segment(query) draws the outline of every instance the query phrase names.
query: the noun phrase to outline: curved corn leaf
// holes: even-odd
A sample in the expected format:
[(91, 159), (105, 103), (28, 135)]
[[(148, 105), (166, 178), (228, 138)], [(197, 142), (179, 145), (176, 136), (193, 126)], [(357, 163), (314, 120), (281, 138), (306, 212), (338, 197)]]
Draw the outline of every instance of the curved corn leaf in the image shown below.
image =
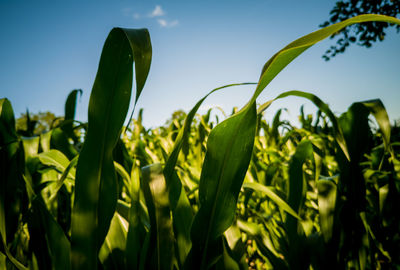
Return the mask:
[[(329, 26), (304, 36), (290, 43), (267, 61), (262, 70), (258, 84), (253, 96), (249, 102), (249, 104), (253, 103), (266, 87), (276, 76), (282, 70), (292, 61), (303, 52), (315, 44), (339, 31), (347, 26), (358, 23), (373, 21), (379, 21), (397, 24), (400, 25), (400, 20), (390, 16), (366, 14), (367, 15), (360, 15), (346, 20)], [(343, 146), (344, 141), (340, 137), (338, 142), (347, 158), (349, 159), (349, 154), (344, 144)], [(262, 110), (269, 106), (272, 101), (270, 101), (263, 105), (262, 106)]]
[(209, 262), (214, 261), (216, 256), (219, 256), (212, 247), (218, 245), (218, 240), (222, 234), (233, 223), (236, 207), (237, 198), (249, 164), (254, 142), (257, 120), (256, 108), (255, 104), (251, 104), (247, 107), (215, 127), (210, 134), (207, 143), (207, 150), (201, 174), (199, 189), (199, 193), (200, 207), (194, 219), (191, 230), (192, 247), (191, 254), (191, 265), (205, 269), (209, 268)]
[(195, 105), (188, 114), (186, 118), (183, 126), (176, 137), (173, 149), (168, 158), (163, 172), (167, 183), (167, 189), (169, 192), (169, 196), (174, 223), (174, 230), (176, 234), (179, 259), (181, 264), (184, 262), (191, 247), (190, 232), (193, 216), (192, 210), (184, 189), (178, 176), (175, 171), (175, 166), (181, 149), (188, 146), (188, 139), (190, 132), (190, 128), (194, 117), (201, 105), (208, 96), (217, 91), (226, 88), (236, 86), (256, 84), (254, 83), (240, 83), (236, 84), (231, 84), (216, 88), (211, 91), (199, 101)]
[(131, 30), (114, 28), (110, 33), (104, 45), (89, 104), (88, 129), (83, 147), (78, 161), (76, 173), (74, 207), (72, 213), (71, 236), (71, 260), (73, 269), (97, 269), (98, 252), (105, 238), (116, 207), (117, 197), (117, 185), (112, 153), (119, 137), (128, 110), (131, 93), (133, 74), (132, 65), (135, 60), (136, 82), (137, 86), (135, 104), (143, 88), (149, 70), (151, 58), (151, 44), (147, 29)]
[(120, 164), (114, 161), (114, 166), (116, 171), (122, 178), (124, 185), (127, 187), (128, 195), (130, 195), (130, 191), (129, 188), (131, 184), (130, 183), (130, 177), (128, 173), (126, 171), (124, 167)]
[(83, 91), (80, 89), (75, 89), (70, 92), (70, 93), (67, 98), (65, 105), (64, 121), (63, 122), (61, 128), (65, 131), (68, 136), (74, 140), (76, 143), (78, 139), (73, 130), (73, 121), (75, 117), (76, 108), (76, 104), (78, 95), (81, 96)]
[(380, 99), (376, 99), (374, 100), (370, 100), (361, 102), (370, 112), (375, 118), (381, 130), (383, 137), (383, 141), (386, 149), (391, 151), (391, 149), (389, 149), (390, 141), (391, 130), (389, 118), (386, 110), (383, 104)]
[(122, 218), (119, 214), (115, 213), (110, 225), (110, 228), (107, 235), (102, 247), (101, 248), (99, 254), (99, 259), (104, 269), (125, 269), (124, 258), (124, 253), (126, 249), (126, 245), (127, 229), (128, 225), (127, 221)]
[(358, 23), (373, 21), (376, 21), (392, 23), (400, 25), (400, 20), (392, 17), (381, 15), (367, 14), (365, 15), (360, 15), (335, 24), (329, 26), (306, 35), (292, 42), (283, 48), (267, 61), (262, 70), (258, 84), (250, 103), (254, 102), (264, 89), (275, 77), (283, 69), (298, 56), (313, 45), (338, 32), (347, 26)]
[(252, 183), (245, 183), (243, 184), (243, 188), (252, 189), (252, 190), (260, 192), (264, 194), (279, 207), (284, 210), (289, 214), (296, 218), (297, 219), (301, 220), (301, 219), (295, 211), (282, 199), (277, 195), (274, 192), (270, 187), (254, 182)]
[[(55, 149), (52, 149), (47, 152), (43, 152), (37, 155), (41, 163), (45, 165), (54, 167), (55, 169), (61, 173), (63, 173), (66, 169), (69, 166), (70, 162), (66, 156), (61, 152)], [(76, 170), (72, 169), (68, 171), (68, 177), (69, 177), (73, 179), (75, 176), (75, 171)]]
[(65, 111), (64, 120), (74, 120), (76, 108), (76, 104), (78, 95), (81, 96), (83, 92), (81, 89), (75, 89), (71, 91), (67, 98), (65, 105)]

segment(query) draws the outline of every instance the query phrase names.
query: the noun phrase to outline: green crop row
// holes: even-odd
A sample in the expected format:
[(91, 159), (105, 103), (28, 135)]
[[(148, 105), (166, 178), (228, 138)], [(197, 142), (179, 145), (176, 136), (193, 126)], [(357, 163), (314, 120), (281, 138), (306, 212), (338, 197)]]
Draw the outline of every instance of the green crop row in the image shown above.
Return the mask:
[[(400, 203), (399, 127), (391, 127), (385, 108), (380, 100), (357, 102), (338, 118), (315, 94), (299, 91), (287, 91), (257, 107), (257, 98), (278, 73), (309, 47), (351, 24), (372, 21), (400, 24), (398, 19), (380, 15), (362, 15), (319, 30), (294, 41), (278, 52), (265, 64), (253, 95), (246, 105), (221, 122), (212, 120), (211, 109), (204, 116), (196, 113), (204, 101), (213, 92), (247, 83), (228, 85), (214, 89), (204, 97), (187, 114), (175, 113), (167, 125), (149, 130), (142, 126), (142, 113), (124, 128), (135, 70), (136, 88), (135, 105), (142, 91), (150, 69), (152, 50), (148, 31), (116, 28), (111, 31), (104, 45), (89, 104), (88, 123), (80, 123), (74, 120), (76, 100), (81, 90), (71, 91), (65, 106), (65, 116), (57, 121), (45, 132), (35, 135), (35, 122), (27, 116), (25, 130), (17, 130), (11, 104), (6, 98), (0, 100), (0, 269), (317, 269), (394, 269), (400, 267), (400, 216), (395, 209)], [(300, 129), (281, 119), (281, 110), (277, 111), (271, 124), (263, 120), (263, 113), (274, 100), (296, 95), (309, 100), (319, 109), (316, 117), (300, 115)], [(371, 124), (371, 116), (375, 119), (376, 127)]]

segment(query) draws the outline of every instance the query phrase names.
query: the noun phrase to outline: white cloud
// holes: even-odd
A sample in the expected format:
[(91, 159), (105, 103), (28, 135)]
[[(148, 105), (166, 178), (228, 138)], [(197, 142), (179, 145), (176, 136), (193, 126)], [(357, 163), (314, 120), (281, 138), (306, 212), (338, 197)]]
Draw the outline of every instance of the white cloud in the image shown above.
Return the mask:
[(167, 25), (167, 21), (164, 19), (158, 19), (158, 22), (161, 27), (166, 27)]
[(137, 12), (133, 12), (132, 8), (125, 8), (121, 9), (122, 13), (126, 16), (128, 16), (134, 19), (135, 20), (139, 20), (146, 19), (156, 20), (159, 25), (163, 28), (171, 28), (177, 26), (179, 23), (179, 21), (175, 19), (171, 19), (165, 16), (167, 14), (166, 13), (161, 6), (162, 5), (156, 5), (154, 9), (151, 12), (146, 15)]
[(178, 25), (180, 23), (178, 22), (180, 21), (176, 20), (169, 21), (165, 19), (158, 19), (157, 21), (161, 27), (170, 28)]
[(164, 11), (160, 5), (156, 5), (154, 9), (149, 16), (150, 17), (159, 17), (165, 15), (165, 12)]

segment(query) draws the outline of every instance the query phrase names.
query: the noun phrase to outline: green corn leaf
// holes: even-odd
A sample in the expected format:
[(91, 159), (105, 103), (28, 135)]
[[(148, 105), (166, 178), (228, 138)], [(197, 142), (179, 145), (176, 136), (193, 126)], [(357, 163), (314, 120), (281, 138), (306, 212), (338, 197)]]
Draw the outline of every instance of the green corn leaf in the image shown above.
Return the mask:
[(27, 210), (26, 200), (27, 196), (26, 192), (25, 183), (22, 173), (25, 169), (24, 149), (16, 134), (14, 113), (11, 104), (8, 99), (0, 99), (0, 232), (1, 244), (7, 257), (15, 267), (21, 270), (27, 268), (14, 258), (7, 245), (14, 240), (14, 236), (17, 231), (21, 213)]
[(329, 179), (321, 179), (317, 181), (318, 197), (318, 208), (320, 221), (321, 231), (325, 242), (327, 243), (331, 240), (333, 231), (334, 221), (335, 223), (334, 217), (335, 213), (337, 190), (337, 186), (335, 182)]
[(99, 253), (99, 259), (104, 269), (125, 269), (124, 258), (124, 253), (126, 249), (126, 241), (128, 225), (127, 221), (122, 218), (119, 214), (115, 213), (115, 214), (111, 222), (109, 231)]
[[(292, 61), (298, 56), (313, 45), (339, 31), (347, 26), (358, 23), (373, 21), (379, 21), (397, 24), (400, 25), (400, 20), (390, 16), (366, 14), (367, 15), (360, 15), (346, 20), (329, 26), (304, 36), (292, 42), (278, 52), (266, 62), (262, 70), (258, 84), (253, 96), (249, 102), (249, 104), (253, 103), (266, 87), (279, 73), (282, 70)], [(338, 142), (347, 158), (349, 159), (349, 154), (340, 137)], [(262, 105), (261, 111), (268, 107), (273, 102), (270, 101)]]
[[(238, 226), (236, 221), (234, 224), (225, 231), (224, 235), (226, 239), (227, 243), (232, 254), (232, 258), (233, 258), (243, 266), (244, 265), (248, 266), (247, 265), (245, 261), (246, 253), (245, 255), (246, 249), (246, 247), (242, 240), (242, 234)], [(244, 268), (246, 267), (241, 267)]]
[(254, 182), (252, 183), (245, 183), (243, 184), (243, 188), (251, 189), (262, 193), (265, 195), (272, 201), (280, 208), (284, 210), (288, 213), (294, 217), (299, 220), (301, 220), (301, 219), (295, 211), (282, 199), (277, 195), (274, 192), (270, 187)]
[(304, 140), (297, 146), (295, 154), (292, 156), (289, 167), (289, 184), (288, 205), (296, 212), (298, 212), (300, 208), (302, 200), (304, 199), (304, 191), (305, 191), (303, 183), (304, 182), (303, 177), (303, 171), (302, 167), (307, 158), (312, 157), (313, 150), (311, 142), (307, 140)]
[[(63, 172), (60, 178), (57, 182), (57, 184), (55, 188), (54, 187), (53, 192), (50, 198), (49, 199), (50, 201), (54, 199), (57, 195), (59, 190), (60, 190), (63, 185), (65, 180), (69, 177), (73, 179), (75, 179), (75, 175), (76, 171), (75, 168), (77, 164), (79, 156), (77, 156), (71, 160), (68, 165)], [(71, 183), (74, 184), (74, 182)]]
[[(70, 162), (66, 156), (61, 152), (55, 149), (52, 149), (47, 152), (43, 152), (37, 155), (41, 163), (45, 165), (54, 167), (57, 171), (61, 172), (61, 173), (65, 171), (68, 166), (69, 166)], [(68, 177), (74, 179), (75, 175), (75, 171), (76, 170), (72, 169), (68, 171)]]
[[(307, 158), (311, 158), (313, 153), (312, 145), (310, 141), (304, 140), (297, 146), (295, 154), (292, 157), (289, 166), (289, 185), (288, 204), (295, 212), (299, 213), (306, 194), (305, 182), (303, 178), (303, 165)], [(294, 267), (296, 265), (300, 267), (304, 267), (309, 264), (309, 257), (308, 259), (304, 235), (297, 219), (291, 216), (287, 216), (285, 226), (287, 230), (288, 241), (290, 248), (289, 250), (288, 261), (290, 267)]]
[(292, 42), (278, 52), (266, 62), (262, 70), (258, 84), (250, 103), (254, 102), (264, 89), (276, 76), (282, 70), (292, 61), (298, 56), (310, 47), (346, 27), (353, 24), (371, 21), (378, 21), (392, 23), (400, 25), (400, 20), (392, 17), (381, 15), (365, 14), (367, 15), (360, 15), (335, 24), (329, 26), (306, 35)]
[(141, 184), (145, 197), (150, 219), (150, 247), (146, 265), (150, 269), (172, 269), (173, 264), (175, 263), (174, 246), (174, 239), (170, 209), (169, 197), (167, 190), (166, 181), (163, 175), (161, 164), (155, 164), (142, 168), (142, 179)]
[[(128, 188), (128, 192), (130, 192), (129, 188), (131, 184), (130, 183), (130, 178), (129, 174), (128, 174), (123, 166), (118, 163), (114, 161), (114, 166), (117, 173), (122, 177), (124, 185)], [(128, 195), (130, 195), (129, 193)]]
[(70, 244), (62, 229), (49, 212), (40, 197), (35, 197), (32, 202), (32, 206), (28, 221), (28, 226), (31, 238), (30, 246), (32, 244), (32, 249), (38, 259), (39, 266), (44, 269), (63, 269), (70, 270)]
[(209, 135), (207, 143), (207, 150), (201, 174), (199, 189), (199, 193), (200, 207), (194, 219), (191, 230), (192, 247), (191, 254), (191, 266), (206, 270), (209, 266), (209, 262), (214, 261), (216, 256), (220, 256), (220, 254), (215, 254), (214, 245), (218, 245), (219, 239), (223, 232), (230, 227), (234, 219), (236, 207), (237, 198), (249, 164), (254, 142), (254, 138), (256, 130), (257, 117), (255, 104), (251, 104), (243, 110), (216, 126)]
[(343, 132), (345, 138), (352, 164), (356, 165), (360, 161), (364, 154), (367, 148), (370, 139), (372, 134), (369, 126), (369, 122), (368, 118), (369, 114), (369, 109), (360, 102), (357, 102), (352, 104), (346, 113), (342, 114), (339, 119), (339, 123)]
[(75, 117), (76, 105), (78, 94), (81, 96), (83, 91), (80, 89), (75, 89), (71, 91), (67, 98), (65, 105), (65, 109), (64, 120), (74, 120)]
[(143, 220), (142, 221), (141, 217), (140, 184), (140, 169), (133, 165), (131, 173), (131, 184), (130, 191), (131, 205), (129, 209), (128, 216), (129, 227), (128, 230), (126, 248), (126, 263), (127, 269), (140, 269), (140, 265), (144, 265), (144, 259), (140, 259), (147, 257), (147, 248), (145, 243), (146, 239), (149, 235), (146, 231)]
[(114, 161), (118, 162), (123, 167), (126, 172), (131, 172), (133, 164), (133, 160), (129, 153), (127, 148), (123, 141), (120, 138), (113, 152)]
[(82, 90), (80, 89), (76, 89), (71, 91), (67, 98), (65, 105), (64, 121), (63, 122), (61, 126), (62, 130), (64, 130), (68, 136), (74, 140), (76, 143), (78, 139), (74, 133), (73, 128), (73, 123), (75, 116), (77, 97), (82, 95)]
[(226, 239), (223, 236), (221, 240), (223, 241), (222, 245), (223, 251), (222, 255), (219, 261), (217, 262), (216, 267), (217, 270), (239, 270), (240, 268), (239, 264), (238, 263), (233, 257), (231, 254), (232, 251), (230, 249)]
[(51, 138), (52, 130), (49, 131), (45, 133), (40, 134), (40, 145), (42, 149), (43, 152), (46, 152), (50, 150), (51, 142)]
[(76, 170), (75, 193), (74, 207), (72, 213), (71, 236), (71, 252), (72, 268), (77, 269), (97, 269), (97, 254), (106, 236), (117, 202), (117, 187), (115, 171), (113, 161), (113, 150), (118, 140), (128, 110), (133, 78), (133, 72), (132, 65), (135, 60), (136, 82), (137, 86), (135, 104), (143, 88), (149, 70), (151, 58), (151, 45), (148, 31), (144, 29), (132, 30), (114, 28), (110, 33), (104, 45), (89, 104), (88, 128), (84, 144), (81, 151)]
[(176, 172), (173, 172), (170, 182), (169, 187), (167, 184), (168, 194), (169, 192), (170, 207), (172, 212), (173, 222), (173, 226), (175, 234), (176, 241), (176, 245), (179, 264), (182, 265), (186, 259), (191, 247), (190, 233), (190, 229), (192, 222), (193, 218), (193, 214), (191, 206), (186, 194), (186, 192)]
[(389, 150), (391, 129), (389, 118), (386, 110), (383, 104), (380, 99), (376, 99), (374, 100), (370, 100), (361, 102), (364, 106), (368, 108), (370, 112), (375, 118), (381, 130), (383, 136), (383, 140), (385, 147), (385, 149)]
[(1, 98), (3, 99), (0, 99), (0, 138), (1, 140), (0, 149), (4, 148), (5, 146), (18, 140), (15, 128), (15, 122), (14, 113), (12, 107), (12, 106), (9, 100), (5, 98)]
[(24, 148), (25, 155), (25, 159), (27, 160), (36, 156), (39, 150), (39, 143), (40, 137), (36, 136), (38, 137), (24, 137), (22, 140)]
[(129, 219), (129, 214), (130, 204), (129, 204), (124, 201), (119, 199), (117, 202), (116, 211), (116, 213), (122, 217), (126, 220), (128, 221)]
[(62, 152), (68, 159), (72, 160), (78, 153), (77, 151), (72, 144), (71, 145), (68, 139), (68, 134), (65, 132), (60, 128), (53, 128), (51, 132), (51, 136), (50, 145), (52, 149), (56, 149)]

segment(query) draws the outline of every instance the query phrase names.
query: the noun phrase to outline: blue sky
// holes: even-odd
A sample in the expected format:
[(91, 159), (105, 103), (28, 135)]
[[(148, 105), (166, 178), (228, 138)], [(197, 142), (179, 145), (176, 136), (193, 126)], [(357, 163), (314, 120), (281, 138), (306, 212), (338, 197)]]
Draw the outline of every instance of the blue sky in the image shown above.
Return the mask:
[[(318, 25), (329, 18), (329, 12), (336, 1), (307, 0), (303, 1), (242, 0), (220, 1), (65, 1), (0, 1), (0, 19), (1, 31), (0, 54), (0, 97), (7, 97), (11, 101), (17, 117), (28, 108), (31, 112), (50, 111), (61, 117), (66, 96), (73, 89), (80, 88), (84, 91), (77, 108), (77, 120), (87, 120), (87, 106), (103, 44), (112, 27), (149, 28), (153, 47), (153, 59), (149, 77), (137, 107), (144, 108), (144, 122), (147, 127), (164, 124), (174, 110), (181, 109), (187, 111), (212, 88), (232, 83), (257, 81), (263, 65), (274, 53), (295, 39), (318, 29)], [(313, 47), (300, 56), (278, 75), (259, 98), (259, 103), (263, 103), (283, 91), (295, 89), (312, 92), (329, 104), (332, 110), (339, 113), (345, 111), (352, 102), (376, 98), (382, 98), (392, 120), (400, 118), (400, 80), (398, 64), (400, 57), (400, 35), (391, 29), (384, 41), (368, 49), (356, 46), (350, 47), (346, 53), (326, 62), (320, 57), (334, 41), (326, 40)], [(255, 87), (247, 86), (222, 90), (208, 97), (202, 110), (218, 105), (228, 112), (235, 106), (245, 105)], [(306, 104), (306, 112), (314, 112), (313, 105), (300, 98), (290, 98), (275, 103), (265, 114), (269, 119), (278, 108), (284, 107), (290, 110), (284, 116), (289, 119), (296, 119), (301, 104)]]

